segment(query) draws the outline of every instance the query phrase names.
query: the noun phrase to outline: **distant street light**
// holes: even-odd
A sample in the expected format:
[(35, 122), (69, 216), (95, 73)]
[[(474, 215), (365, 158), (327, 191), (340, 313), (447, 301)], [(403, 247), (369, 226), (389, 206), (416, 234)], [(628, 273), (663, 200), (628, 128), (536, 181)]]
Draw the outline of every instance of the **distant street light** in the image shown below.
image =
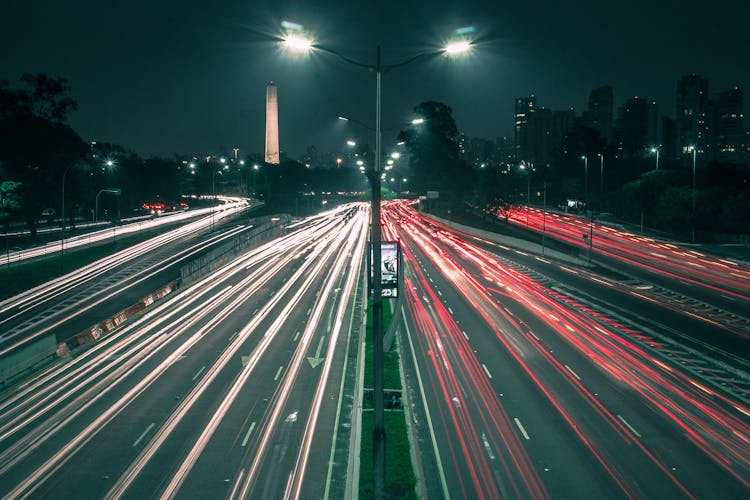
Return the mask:
[(99, 196), (104, 193), (112, 194), (116, 196), (120, 196), (121, 192), (121, 188), (107, 188), (100, 190), (97, 194), (95, 198), (95, 208), (94, 221), (98, 223), (98, 214)]
[(422, 124), (425, 122), (424, 118), (417, 118), (412, 120), (411, 119), (411, 124), (415, 125)]
[[(382, 74), (392, 69), (410, 64), (421, 59), (442, 54), (456, 55), (467, 53), (471, 47), (470, 41), (463, 37), (438, 50), (418, 53), (412, 57), (397, 63), (385, 64), (381, 63), (381, 48), (377, 45), (375, 63), (363, 63), (350, 58), (330, 48), (314, 44), (312, 38), (306, 37), (299, 33), (301, 26), (284, 21), (283, 26), (288, 30), (283, 39), (284, 45), (299, 52), (309, 52), (314, 49), (329, 53), (352, 65), (366, 69), (376, 74), (375, 160), (370, 177), (372, 193), (371, 202), (371, 231), (372, 261), (376, 270), (381, 260), (380, 194), (381, 174), (381, 84)], [(384, 375), (382, 296), (382, 283), (378, 272), (372, 279), (373, 298), (372, 302), (373, 322), (373, 387), (374, 399), (373, 464), (374, 493), (377, 500), (385, 497), (385, 440), (384, 417), (384, 393), (383, 389)], [(424, 119), (417, 119), (411, 123), (419, 123), (423, 123)]]
[(357, 143), (355, 141), (351, 140), (347, 140), (347, 145), (350, 147), (355, 147)]
[(655, 153), (656, 157), (655, 169), (658, 171), (659, 169), (659, 161), (660, 147), (653, 147), (649, 150), (653, 153)]

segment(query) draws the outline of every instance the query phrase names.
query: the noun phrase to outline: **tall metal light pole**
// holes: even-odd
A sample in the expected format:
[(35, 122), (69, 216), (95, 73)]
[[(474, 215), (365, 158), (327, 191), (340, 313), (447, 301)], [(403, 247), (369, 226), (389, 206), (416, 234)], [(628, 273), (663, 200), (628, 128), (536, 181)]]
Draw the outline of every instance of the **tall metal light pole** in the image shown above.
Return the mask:
[(533, 164), (528, 163), (528, 171), (527, 166), (524, 162), (518, 167), (522, 170), (526, 171), (527, 181), (527, 187), (526, 210), (526, 221), (527, 229), (529, 226), (529, 222), (530, 200), (530, 186), (531, 174), (533, 170)]
[(589, 224), (589, 232), (588, 237), (584, 232), (584, 238), (588, 240), (587, 259), (589, 266), (590, 264), (592, 247), (593, 233), (593, 210), (589, 211), (588, 200), (588, 181), (587, 156), (583, 154), (582, 158), (584, 161), (584, 198), (585, 210), (584, 217), (587, 212), (591, 214)]
[(598, 155), (600, 159), (600, 210), (602, 209), (603, 201), (603, 185), (604, 157), (602, 153), (599, 153)]
[(381, 247), (380, 207), (381, 141), (381, 79), (383, 73), (395, 68), (406, 65), (426, 57), (444, 54), (456, 55), (468, 51), (472, 45), (466, 40), (457, 41), (439, 50), (419, 53), (410, 58), (394, 64), (382, 64), (380, 45), (376, 50), (376, 61), (374, 65), (360, 62), (350, 58), (330, 48), (314, 44), (312, 40), (295, 33), (288, 33), (282, 40), (286, 47), (293, 50), (308, 52), (314, 48), (336, 56), (347, 63), (376, 72), (376, 108), (375, 141), (376, 145), (375, 158), (371, 179), (372, 192), (371, 201), (371, 226), (372, 264), (373, 274), (372, 279), (373, 345), (373, 376), (374, 408), (373, 449), (373, 465), (374, 495), (376, 499), (385, 498), (385, 439), (383, 390), (384, 386), (382, 300), (382, 285), (380, 273)]
[(581, 158), (584, 162), (584, 196), (585, 210), (588, 210), (588, 198), (587, 200), (588, 192), (588, 186), (587, 163), (587, 156), (582, 154)]
[(66, 176), (68, 172), (72, 166), (72, 164), (65, 168), (62, 176), (61, 197), (61, 231), (65, 231), (65, 186)]
[(695, 146), (691, 146), (692, 151), (693, 155), (692, 170), (692, 215), (691, 238), (691, 242), (694, 243), (695, 241), (695, 229), (696, 207), (696, 161), (697, 149)]
[(546, 223), (546, 213), (547, 191), (547, 182), (545, 177), (543, 188), (544, 186), (543, 197), (543, 217), (542, 240), (542, 255), (545, 256), (545, 245)]

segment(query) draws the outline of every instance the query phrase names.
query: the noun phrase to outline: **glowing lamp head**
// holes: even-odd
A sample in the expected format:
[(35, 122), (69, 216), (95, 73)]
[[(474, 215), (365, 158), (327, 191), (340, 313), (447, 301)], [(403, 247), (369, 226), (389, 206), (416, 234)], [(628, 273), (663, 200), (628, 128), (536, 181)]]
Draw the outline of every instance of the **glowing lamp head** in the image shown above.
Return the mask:
[(423, 124), (425, 120), (422, 118), (417, 118), (412, 120), (411, 119), (411, 124), (416, 125)]
[(296, 52), (309, 52), (312, 48), (313, 41), (310, 39), (301, 35), (295, 34), (291, 34), (284, 37), (283, 43), (286, 48)]
[(457, 56), (462, 55), (470, 51), (471, 47), (471, 43), (466, 40), (457, 40), (449, 43), (444, 47), (444, 51), (447, 55), (452, 56)]

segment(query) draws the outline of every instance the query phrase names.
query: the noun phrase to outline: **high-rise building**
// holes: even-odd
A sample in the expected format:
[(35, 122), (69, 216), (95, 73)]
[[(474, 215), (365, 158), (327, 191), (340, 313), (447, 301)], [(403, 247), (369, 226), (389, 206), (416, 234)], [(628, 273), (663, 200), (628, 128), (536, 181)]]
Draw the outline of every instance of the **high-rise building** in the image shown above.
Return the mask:
[(676, 124), (675, 120), (667, 116), (662, 116), (662, 126), (660, 155), (664, 161), (673, 161), (675, 157), (677, 149), (677, 139)]
[(560, 156), (564, 156), (568, 153), (564, 150), (566, 143), (566, 138), (571, 129), (575, 126), (576, 120), (576, 116), (575, 112), (572, 108), (564, 111), (553, 111), (552, 116), (552, 127), (550, 137), (551, 147), (558, 152)]
[(591, 91), (589, 96), (588, 109), (585, 115), (584, 122), (586, 125), (598, 131), (608, 144), (613, 138), (613, 88), (609, 85), (605, 85)]
[(708, 91), (709, 87), (708, 80), (702, 78), (696, 74), (691, 74), (679, 78), (677, 85), (676, 125), (677, 141), (677, 156), (686, 159), (692, 158), (692, 147), (697, 148), (698, 154), (704, 158), (709, 145), (709, 119), (708, 115), (709, 101)]
[(278, 116), (278, 98), (276, 86), (272, 82), (267, 86), (266, 93), (266, 123), (265, 146), (265, 162), (272, 164), (279, 164), (279, 139)]
[(497, 153), (498, 162), (501, 167), (514, 163), (515, 159), (515, 154), (514, 139), (509, 136), (504, 136), (495, 138), (495, 146)]
[(657, 144), (658, 120), (658, 108), (655, 102), (637, 96), (628, 100), (619, 108), (615, 126), (615, 142), (619, 152), (627, 158), (633, 158), (643, 155), (648, 149)]
[(710, 145), (710, 158), (714, 160), (733, 162), (742, 162), (742, 148), (744, 140), (743, 107), (743, 96), (742, 89), (735, 85), (732, 89), (718, 93), (711, 102), (711, 120), (709, 129), (711, 138)]
[(532, 152), (533, 142), (533, 134), (531, 128), (534, 122), (535, 104), (535, 97), (532, 93), (531, 97), (516, 98), (515, 102), (514, 117), (515, 149), (515, 162), (526, 161), (530, 161)]
[(538, 107), (534, 115), (531, 129), (532, 131), (532, 149), (531, 154), (528, 160), (539, 164), (548, 162), (552, 160), (552, 141), (553, 119), (553, 113), (549, 108), (543, 107)]

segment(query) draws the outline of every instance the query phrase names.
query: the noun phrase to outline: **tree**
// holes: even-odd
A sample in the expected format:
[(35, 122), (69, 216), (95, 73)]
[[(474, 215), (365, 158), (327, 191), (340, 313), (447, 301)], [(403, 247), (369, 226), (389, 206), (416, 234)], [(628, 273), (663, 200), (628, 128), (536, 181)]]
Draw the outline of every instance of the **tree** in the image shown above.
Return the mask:
[(6, 233), (8, 230), (11, 216), (21, 208), (21, 195), (20, 191), (22, 186), (21, 182), (9, 181), (2, 181), (0, 184), (0, 220), (2, 220)]
[(434, 100), (421, 103), (414, 108), (414, 113), (425, 121), (421, 124), (413, 125), (399, 133), (398, 140), (404, 141), (411, 154), (410, 165), (412, 172), (410, 176), (410, 183), (418, 193), (433, 190), (466, 196), (471, 185), (472, 172), (468, 165), (459, 159), (458, 129), (452, 116), (452, 111), (450, 107)]
[(20, 79), (31, 89), (9, 90), (6, 82), (0, 82), (0, 159), (4, 166), (1, 181), (11, 181), (22, 184), (14, 191), (20, 194), (20, 206), (18, 210), (25, 217), (34, 237), (36, 219), (43, 209), (58, 206), (62, 174), (68, 167), (81, 161), (88, 150), (82, 139), (68, 126), (63, 123), (69, 112), (77, 107), (76, 102), (66, 95), (70, 88), (64, 78), (52, 78), (42, 74), (34, 75), (26, 74)]
[(19, 97), (33, 115), (56, 122), (65, 122), (70, 112), (78, 109), (77, 101), (66, 95), (71, 91), (67, 79), (59, 77), (55, 78), (42, 74), (23, 74), (21, 79), (30, 89), (30, 91), (21, 91)]

